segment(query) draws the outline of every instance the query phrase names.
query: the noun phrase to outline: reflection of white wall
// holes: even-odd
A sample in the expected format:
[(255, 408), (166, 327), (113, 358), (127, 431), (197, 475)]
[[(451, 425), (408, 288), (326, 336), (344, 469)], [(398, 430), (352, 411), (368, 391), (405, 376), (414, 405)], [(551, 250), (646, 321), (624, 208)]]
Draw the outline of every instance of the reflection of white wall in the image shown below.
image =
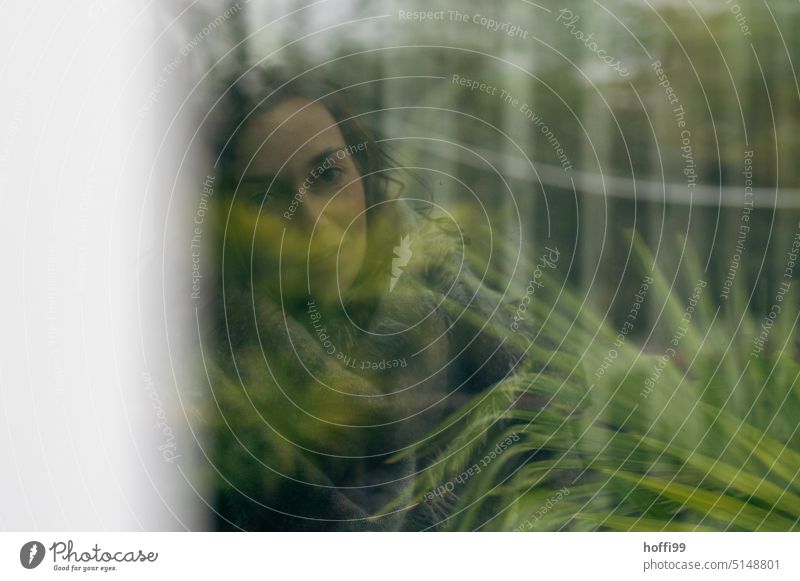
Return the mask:
[[(153, 312), (140, 311), (140, 245), (161, 243), (151, 237), (160, 218), (147, 212), (147, 180), (155, 152), (154, 116), (136, 116), (154, 80), (147, 51), (153, 36), (151, 15), (126, 2), (99, 0), (82, 11), (71, 5), (27, 5), (1, 24), (4, 89), (0, 94), (0, 124), (3, 156), (0, 225), (0, 258), (4, 271), (0, 295), (0, 449), (0, 528), (8, 530), (128, 530), (178, 528), (199, 526), (190, 511), (182, 475), (161, 457), (154, 413), (145, 384), (143, 346), (152, 336), (142, 332)], [(160, 384), (162, 402), (169, 407), (169, 384)], [(178, 438), (185, 440), (178, 417), (172, 421)], [(163, 196), (166, 190), (156, 186), (148, 195)], [(151, 110), (161, 111), (162, 101)]]

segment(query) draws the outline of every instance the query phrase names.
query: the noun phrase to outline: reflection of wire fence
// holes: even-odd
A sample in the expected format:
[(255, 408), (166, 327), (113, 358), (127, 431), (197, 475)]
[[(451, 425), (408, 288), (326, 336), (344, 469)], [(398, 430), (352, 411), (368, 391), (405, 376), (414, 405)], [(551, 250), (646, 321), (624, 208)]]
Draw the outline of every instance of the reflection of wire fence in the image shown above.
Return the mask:
[[(536, 170), (536, 175), (532, 174), (530, 165), (526, 160), (500, 151), (471, 146), (470, 149), (497, 167), (503, 168), (505, 179), (532, 180), (541, 180), (542, 185), (570, 190), (574, 187), (579, 192), (602, 196), (647, 202), (660, 202), (672, 204), (699, 205), (717, 207), (742, 207), (744, 187), (727, 186), (696, 185), (691, 194), (684, 183), (668, 182), (621, 177), (575, 170), (568, 175), (561, 166), (531, 160)], [(487, 169), (478, 156), (465, 156), (454, 148), (444, 148), (439, 145), (445, 136), (432, 136), (430, 130), (406, 125), (400, 131), (399, 127), (393, 129), (393, 135), (424, 135), (435, 138), (431, 141), (423, 140), (415, 141), (415, 146), (424, 151), (424, 156), (434, 156), (483, 170)], [(800, 189), (753, 187), (752, 205), (757, 208), (800, 209)]]

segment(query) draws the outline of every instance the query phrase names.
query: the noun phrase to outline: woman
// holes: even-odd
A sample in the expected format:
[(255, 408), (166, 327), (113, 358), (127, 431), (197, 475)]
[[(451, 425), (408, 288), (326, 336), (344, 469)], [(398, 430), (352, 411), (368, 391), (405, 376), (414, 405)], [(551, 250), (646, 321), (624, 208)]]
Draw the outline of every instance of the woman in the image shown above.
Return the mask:
[(433, 525), (438, 517), (428, 504), (413, 501), (410, 490), (433, 458), (406, 453), (457, 408), (504, 377), (515, 366), (522, 349), (505, 340), (513, 314), (470, 268), (465, 237), (456, 224), (431, 217), (424, 199), (405, 197), (394, 164), (363, 121), (370, 116), (349, 111), (347, 91), (309, 77), (260, 71), (227, 87), (217, 139), (225, 187), (217, 202), (217, 245), (221, 261), (217, 299), (211, 318), (213, 414), (210, 421), (218, 527), (266, 530), (415, 530)]

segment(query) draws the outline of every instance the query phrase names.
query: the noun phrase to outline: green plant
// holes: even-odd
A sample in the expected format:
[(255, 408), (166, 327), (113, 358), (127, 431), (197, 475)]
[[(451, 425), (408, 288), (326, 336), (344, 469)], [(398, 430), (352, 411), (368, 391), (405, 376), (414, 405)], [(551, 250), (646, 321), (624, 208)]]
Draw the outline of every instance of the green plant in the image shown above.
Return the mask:
[(432, 528), (446, 530), (790, 531), (800, 529), (800, 372), (795, 331), (800, 314), (796, 289), (789, 289), (763, 352), (753, 351), (754, 340), (761, 330), (762, 319), (748, 310), (744, 283), (738, 282), (729, 304), (718, 306), (695, 258), (685, 255), (678, 280), (669, 282), (641, 242), (632, 242), (643, 272), (651, 281), (646, 302), (656, 321), (647, 341), (634, 342), (588, 307), (575, 291), (567, 291), (550, 277), (531, 303), (530, 335), (509, 334), (508, 340), (524, 342), (528, 357), (508, 378), (452, 416), (413, 449), (431, 460), (415, 486), (413, 505), (425, 503), (426, 494), (454, 478), (512, 433), (520, 439), (463, 483), (427, 502)]

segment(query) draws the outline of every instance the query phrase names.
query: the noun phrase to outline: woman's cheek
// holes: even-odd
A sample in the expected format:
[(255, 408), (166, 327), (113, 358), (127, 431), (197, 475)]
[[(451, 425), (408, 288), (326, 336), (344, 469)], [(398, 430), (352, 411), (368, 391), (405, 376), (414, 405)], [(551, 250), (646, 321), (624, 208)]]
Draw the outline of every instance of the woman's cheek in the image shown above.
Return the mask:
[[(281, 241), (283, 230), (286, 225), (281, 222), (281, 217), (277, 217), (266, 211), (261, 212), (244, 203), (236, 203), (232, 209), (227, 226), (227, 242), (237, 253), (248, 261), (252, 259), (254, 266), (259, 264), (264, 268), (276, 271), (281, 247)], [(283, 245), (284, 259), (288, 256), (293, 256), (292, 247), (292, 237), (288, 236)]]
[(363, 187), (360, 181), (353, 183), (342, 191), (335, 201), (335, 206), (332, 210), (334, 221), (340, 229), (340, 234), (351, 244), (356, 242), (360, 242), (365, 232), (364, 226), (366, 222), (365, 203)]

